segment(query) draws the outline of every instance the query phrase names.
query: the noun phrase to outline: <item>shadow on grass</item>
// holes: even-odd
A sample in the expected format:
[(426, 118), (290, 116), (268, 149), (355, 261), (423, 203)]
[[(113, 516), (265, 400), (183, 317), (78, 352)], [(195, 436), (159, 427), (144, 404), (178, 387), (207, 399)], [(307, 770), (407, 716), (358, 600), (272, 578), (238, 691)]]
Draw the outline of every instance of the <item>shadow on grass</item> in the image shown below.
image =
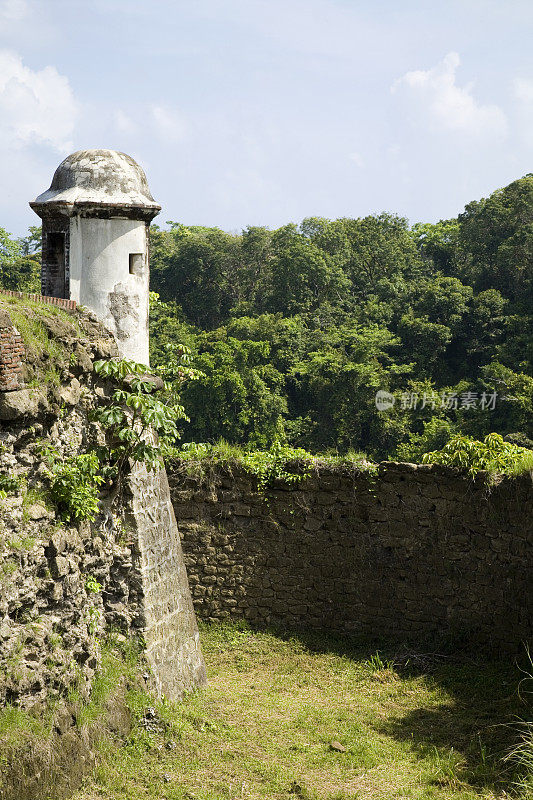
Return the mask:
[(517, 775), (512, 763), (503, 760), (520, 738), (517, 720), (532, 717), (531, 693), (533, 680), (523, 680), (531, 667), (525, 648), (521, 654), (497, 657), (493, 652), (483, 652), (458, 637), (430, 641), (412, 647), (396, 642), (309, 631), (270, 628), (269, 633), (285, 641), (297, 642), (311, 653), (330, 653), (364, 663), (378, 674), (382, 666), (391, 669), (401, 678), (422, 678), (428, 687), (444, 691), (443, 702), (428, 709), (427, 704), (396, 717), (376, 720), (374, 728), (377, 732), (410, 744), (413, 751), (433, 764), (433, 782), (437, 784), (455, 783), (502, 792), (512, 790)]
[[(517, 693), (520, 673), (517, 667), (507, 662), (476, 662), (470, 659), (466, 662), (450, 661), (436, 666), (429, 672), (407, 666), (399, 669), (399, 673), (422, 677), (446, 692), (450, 700), (430, 708), (418, 707), (398, 717), (382, 721), (376, 726), (378, 731), (410, 744), (414, 752), (421, 756), (431, 758), (436, 766), (437, 783), (441, 763), (445, 765), (452, 750), (459, 757), (454, 773), (447, 776), (473, 786), (495, 789), (511, 789), (516, 776), (511, 764), (504, 762), (503, 758), (517, 742), (518, 731), (514, 723), (526, 710)], [(446, 779), (447, 773), (445, 768), (442, 775)]]

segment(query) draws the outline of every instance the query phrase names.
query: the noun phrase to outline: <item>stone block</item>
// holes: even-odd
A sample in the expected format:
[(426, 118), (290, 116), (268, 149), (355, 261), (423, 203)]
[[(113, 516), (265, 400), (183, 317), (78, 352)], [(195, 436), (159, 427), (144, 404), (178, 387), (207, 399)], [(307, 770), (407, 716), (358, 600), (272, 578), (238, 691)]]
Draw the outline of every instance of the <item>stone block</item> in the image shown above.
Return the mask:
[(21, 389), (16, 391), (0, 392), (0, 420), (5, 421), (33, 420), (48, 409), (48, 404), (45, 393), (36, 389)]

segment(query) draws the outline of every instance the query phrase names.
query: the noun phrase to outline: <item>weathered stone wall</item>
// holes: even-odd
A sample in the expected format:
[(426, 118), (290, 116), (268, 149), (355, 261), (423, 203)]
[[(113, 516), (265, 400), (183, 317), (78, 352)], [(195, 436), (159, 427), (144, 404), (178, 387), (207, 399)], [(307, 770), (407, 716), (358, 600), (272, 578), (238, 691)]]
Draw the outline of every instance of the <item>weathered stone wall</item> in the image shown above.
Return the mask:
[(266, 500), (254, 491), (253, 480), (239, 468), (215, 468), (208, 481), (187, 477), (186, 465), (175, 464), (170, 470), (170, 486), (196, 610), (200, 617), (210, 620), (243, 617), (258, 625), (279, 624), (292, 628), (305, 627), (421, 642), (425, 638), (447, 636), (512, 650), (533, 637), (533, 594), (530, 587), (533, 564), (533, 493), (530, 475), (514, 480), (504, 480), (489, 492), (482, 478), (473, 483), (452, 470), (437, 466), (382, 463), (375, 479), (346, 467), (317, 466), (296, 489), (279, 486), (268, 492)]
[[(66, 321), (51, 318), (51, 325), (61, 325), (61, 335), (67, 345), (69, 332), (79, 349), (62, 373), (63, 385), (51, 387), (29, 387), (0, 394), (0, 480), (14, 482), (0, 499), (0, 699), (24, 708), (64, 697), (75, 683), (88, 693), (98, 661), (97, 636), (107, 620), (124, 628), (135, 620), (137, 597), (130, 597), (131, 547), (122, 542), (114, 523), (110, 524), (106, 514), (94, 524), (63, 524), (47, 499), (49, 468), (42, 453), (53, 450), (61, 461), (86, 450), (103, 434), (87, 418), (96, 398), (91, 373), (92, 359), (113, 354), (114, 346), (100, 326), (88, 319), (90, 335), (84, 336)], [(103, 587), (101, 592), (92, 592), (86, 586), (88, 578), (93, 578)], [(114, 612), (118, 607), (129, 610), (120, 620)]]
[[(74, 684), (88, 695), (99, 658), (98, 639), (106, 627), (120, 630), (124, 635), (140, 634), (146, 643), (146, 658), (151, 669), (152, 687), (172, 700), (206, 680), (196, 622), (164, 470), (148, 473), (139, 465), (131, 471), (124, 496), (112, 505), (112, 495), (102, 492), (100, 512), (92, 523), (65, 524), (48, 497), (50, 460), (45, 456), (52, 451), (61, 464), (71, 457), (106, 444), (105, 431), (89, 418), (92, 408), (114, 389), (94, 379), (93, 361), (117, 354), (116, 343), (92, 315), (77, 310), (72, 317), (42, 314), (41, 321), (64, 350), (63, 362), (58, 365), (60, 385), (34, 386), (0, 393), (0, 490), (0, 564), (0, 703), (8, 701), (26, 709), (67, 695)], [(40, 365), (33, 365), (27, 376), (39, 376)]]

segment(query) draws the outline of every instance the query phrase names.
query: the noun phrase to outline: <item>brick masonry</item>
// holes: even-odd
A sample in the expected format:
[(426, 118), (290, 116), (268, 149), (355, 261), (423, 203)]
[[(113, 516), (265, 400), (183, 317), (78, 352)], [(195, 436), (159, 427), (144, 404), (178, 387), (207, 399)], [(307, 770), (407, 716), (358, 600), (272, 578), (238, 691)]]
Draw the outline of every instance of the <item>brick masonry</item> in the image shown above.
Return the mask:
[(25, 355), (25, 348), (21, 336), (11, 320), (8, 313), (0, 309), (0, 391), (10, 391), (18, 389), (23, 385), (22, 376), (23, 366), (23, 362)]
[(244, 618), (259, 626), (274, 624), (296, 629), (302, 627), (418, 642), (445, 637), (504, 650), (519, 649), (526, 640), (533, 641), (533, 594), (530, 587), (533, 562), (533, 494), (530, 474), (515, 480), (505, 479), (489, 492), (482, 479), (474, 482), (444, 467), (384, 462), (374, 479), (345, 467), (317, 466), (296, 490), (278, 486), (264, 499), (254, 491), (253, 480), (240, 468), (215, 467), (208, 482), (188, 477), (184, 464), (169, 465), (170, 486), (197, 616), (209, 620)]

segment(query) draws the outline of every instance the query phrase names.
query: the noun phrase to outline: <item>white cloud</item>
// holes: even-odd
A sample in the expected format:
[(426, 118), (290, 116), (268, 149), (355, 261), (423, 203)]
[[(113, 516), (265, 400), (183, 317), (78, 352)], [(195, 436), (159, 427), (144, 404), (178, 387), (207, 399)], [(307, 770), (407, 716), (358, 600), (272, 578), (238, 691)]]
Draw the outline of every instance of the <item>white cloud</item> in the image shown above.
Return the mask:
[(163, 141), (171, 143), (175, 143), (183, 140), (186, 133), (186, 127), (181, 118), (177, 115), (175, 111), (167, 106), (155, 105), (151, 108), (152, 118), (155, 126), (156, 132)]
[(0, 50), (0, 142), (3, 147), (19, 148), (36, 143), (45, 144), (60, 152), (66, 152), (72, 149), (71, 137), (73, 132), (77, 113), (76, 103), (68, 79), (58, 73), (55, 67), (48, 66), (39, 71), (34, 71), (24, 65), (20, 57), (12, 51)]
[(138, 127), (132, 119), (123, 111), (121, 109), (117, 109), (113, 114), (115, 126), (120, 133), (130, 135), (136, 133), (138, 129)]
[(249, 209), (266, 196), (279, 195), (279, 190), (272, 178), (262, 174), (260, 170), (244, 165), (238, 165), (233, 168), (225, 169), (210, 186), (208, 190), (210, 198), (220, 209), (227, 210), (231, 209), (235, 202), (235, 198), (239, 198), (246, 208), (246, 213), (250, 213)]
[(365, 163), (360, 153), (356, 152), (353, 152), (349, 154), (349, 158), (356, 166), (360, 168), (364, 167)]
[(3, 0), (0, 4), (0, 21), (18, 21), (26, 17), (28, 12), (28, 5), (26, 0)]
[(456, 85), (456, 73), (460, 63), (460, 58), (457, 52), (450, 52), (434, 67), (428, 70), (409, 71), (396, 81), (390, 89), (394, 92), (408, 93), (429, 117), (433, 126), (478, 139), (506, 137), (508, 130), (508, 125), (505, 113), (495, 104), (483, 105), (476, 100), (472, 93), (473, 85), (469, 83), (463, 87)]
[(533, 79), (516, 78), (513, 82), (513, 94), (516, 102), (517, 122), (517, 131), (520, 138), (524, 143), (530, 152), (533, 133)]
[(515, 97), (520, 101), (526, 104), (533, 104), (533, 79), (528, 79), (518, 78), (514, 80), (513, 88)]

